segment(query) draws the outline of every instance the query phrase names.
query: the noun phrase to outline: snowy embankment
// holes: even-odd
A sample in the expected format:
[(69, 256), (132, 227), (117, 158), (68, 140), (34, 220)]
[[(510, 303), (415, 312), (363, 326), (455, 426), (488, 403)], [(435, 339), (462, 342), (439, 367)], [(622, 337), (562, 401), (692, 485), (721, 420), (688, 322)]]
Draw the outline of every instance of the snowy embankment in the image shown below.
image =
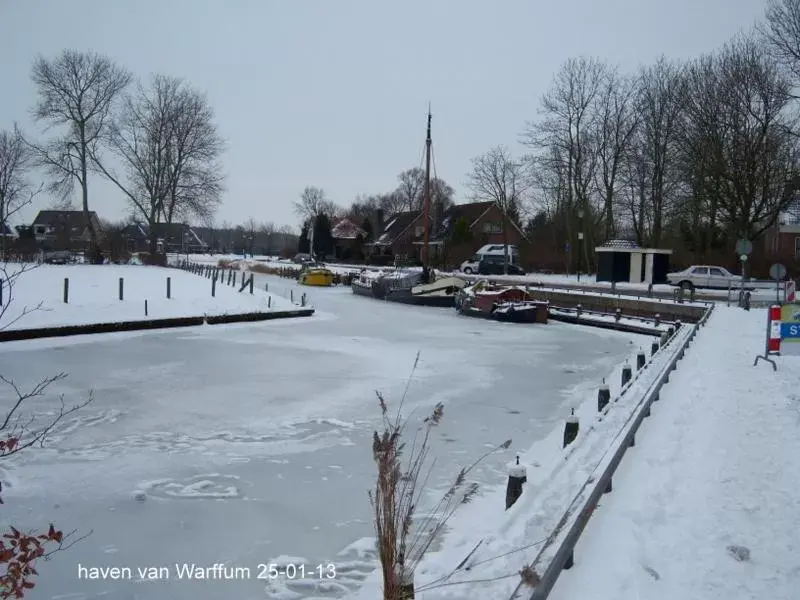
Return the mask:
[[(563, 425), (556, 428), (546, 438), (519, 455), (521, 463), (527, 470), (527, 481), (521, 498), (505, 512), (505, 485), (499, 485), (471, 503), (461, 507), (449, 523), (450, 531), (444, 538), (442, 549), (426, 556), (415, 575), (416, 597), (427, 599), (457, 598), (461, 600), (508, 599), (520, 581), (520, 570), (534, 561), (566, 510), (585, 486), (588, 478), (604, 460), (612, 444), (628, 426), (644, 394), (659, 378), (672, 359), (676, 350), (695, 327), (687, 324), (675, 334), (670, 343), (656, 354), (641, 371), (636, 371), (636, 353), (643, 351), (649, 357), (650, 346), (636, 350), (627, 363), (634, 372), (634, 379), (625, 387), (621, 387), (622, 364), (611, 373), (608, 382), (612, 402), (599, 414), (597, 408), (597, 387), (585, 390), (584, 401), (574, 410), (582, 428), (577, 438), (567, 449), (562, 449)], [(353, 596), (354, 600), (366, 600), (380, 597), (380, 572), (375, 572), (367, 580), (359, 593)]]
[[(213, 298), (211, 280), (181, 270), (151, 266), (119, 265), (25, 265), (7, 263), (2, 274), (3, 294), (0, 327), (10, 330), (159, 319), (290, 310), (296, 308), (289, 300), (268, 294), (262, 290), (254, 290), (254, 295), (217, 281)], [(65, 280), (68, 280), (67, 303), (64, 302)], [(170, 282), (170, 298), (167, 298), (167, 278)], [(123, 300), (120, 300), (120, 279), (122, 283)]]
[(800, 356), (777, 357), (777, 372), (766, 362), (753, 367), (753, 358), (764, 350), (766, 311), (718, 307), (675, 373), (642, 429), (635, 448), (626, 455), (615, 476), (613, 492), (605, 496), (575, 549), (575, 567), (562, 573), (550, 598), (554, 600), (653, 600), (681, 598), (707, 600), (718, 598), (796, 600), (800, 587), (800, 565), (797, 556), (800, 474), (797, 461), (800, 454)]

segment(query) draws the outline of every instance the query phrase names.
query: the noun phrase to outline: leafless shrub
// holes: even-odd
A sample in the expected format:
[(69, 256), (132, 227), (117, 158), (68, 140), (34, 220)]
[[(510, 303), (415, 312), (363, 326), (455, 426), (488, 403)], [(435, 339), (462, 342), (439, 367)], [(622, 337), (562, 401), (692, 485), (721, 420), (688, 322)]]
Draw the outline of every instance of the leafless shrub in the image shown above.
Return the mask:
[(413, 585), (413, 573), (431, 545), (439, 536), (458, 507), (469, 502), (478, 491), (477, 483), (467, 481), (469, 473), (488, 456), (510, 446), (511, 439), (497, 446), (467, 467), (461, 469), (455, 477), (452, 484), (417, 526), (412, 526), (435, 461), (430, 458), (430, 433), (443, 419), (444, 406), (439, 402), (412, 434), (409, 447), (403, 440), (408, 435), (409, 422), (401, 417), (402, 408), (419, 361), (418, 353), (395, 416), (391, 416), (385, 398), (377, 392), (382, 418), (382, 430), (373, 433), (373, 455), (378, 471), (375, 487), (369, 494), (383, 576), (383, 600), (402, 600), (409, 585)]

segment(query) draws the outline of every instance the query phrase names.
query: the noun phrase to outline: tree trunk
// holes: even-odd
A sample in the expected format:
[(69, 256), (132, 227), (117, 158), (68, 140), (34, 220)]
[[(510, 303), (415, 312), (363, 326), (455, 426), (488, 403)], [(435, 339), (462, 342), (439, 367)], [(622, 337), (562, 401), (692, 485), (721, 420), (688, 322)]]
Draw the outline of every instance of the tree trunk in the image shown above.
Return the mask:
[(93, 264), (102, 264), (102, 256), (99, 245), (97, 232), (91, 219), (90, 214), (88, 200), (88, 159), (87, 144), (85, 134), (85, 123), (79, 123), (80, 145), (81, 176), (80, 180), (82, 196), (82, 208), (86, 227), (89, 233), (90, 243), (90, 262)]

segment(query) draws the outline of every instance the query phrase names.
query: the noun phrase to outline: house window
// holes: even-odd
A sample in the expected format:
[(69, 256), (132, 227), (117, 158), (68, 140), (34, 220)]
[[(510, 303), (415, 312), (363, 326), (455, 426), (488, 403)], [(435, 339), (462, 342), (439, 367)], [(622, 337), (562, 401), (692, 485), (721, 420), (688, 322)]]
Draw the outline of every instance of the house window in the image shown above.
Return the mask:
[(485, 222), (483, 225), (483, 233), (488, 234), (497, 234), (502, 233), (502, 223), (498, 222)]
[(425, 229), (424, 226), (417, 226), (415, 229), (415, 237), (421, 237), (424, 233)]
[(45, 235), (47, 231), (47, 227), (43, 225), (36, 225), (34, 229), (35, 236), (36, 235)]
[(795, 238), (795, 260), (800, 260), (800, 236), (796, 237)]

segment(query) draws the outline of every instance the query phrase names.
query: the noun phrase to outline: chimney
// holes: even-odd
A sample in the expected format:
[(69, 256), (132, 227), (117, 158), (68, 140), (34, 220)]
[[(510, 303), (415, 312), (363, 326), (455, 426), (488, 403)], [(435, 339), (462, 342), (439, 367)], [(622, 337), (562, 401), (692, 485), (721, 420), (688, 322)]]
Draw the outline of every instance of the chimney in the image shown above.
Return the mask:
[(374, 234), (376, 238), (380, 236), (383, 231), (384, 223), (384, 210), (379, 208), (374, 211)]

